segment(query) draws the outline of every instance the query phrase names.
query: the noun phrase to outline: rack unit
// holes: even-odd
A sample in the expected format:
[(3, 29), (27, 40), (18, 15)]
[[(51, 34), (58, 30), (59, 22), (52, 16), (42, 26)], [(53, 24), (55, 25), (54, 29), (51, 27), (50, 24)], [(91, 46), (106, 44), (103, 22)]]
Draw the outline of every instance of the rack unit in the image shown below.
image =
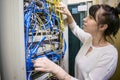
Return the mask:
[(64, 29), (63, 18), (62, 14), (55, 10), (57, 9), (61, 9), (57, 7), (59, 4), (60, 0), (33, 0), (31, 1), (25, 1), (24, 4), (24, 17), (25, 41), (25, 50), (26, 56), (25, 54), (26, 60), (26, 64), (27, 80), (32, 80), (32, 76), (36, 75), (35, 71), (34, 73), (33, 70), (33, 65), (32, 60), (34, 60), (36, 59), (44, 56), (48, 58), (57, 64), (60, 65), (60, 62), (61, 60), (64, 56), (66, 49), (66, 43), (64, 37), (63, 31)]

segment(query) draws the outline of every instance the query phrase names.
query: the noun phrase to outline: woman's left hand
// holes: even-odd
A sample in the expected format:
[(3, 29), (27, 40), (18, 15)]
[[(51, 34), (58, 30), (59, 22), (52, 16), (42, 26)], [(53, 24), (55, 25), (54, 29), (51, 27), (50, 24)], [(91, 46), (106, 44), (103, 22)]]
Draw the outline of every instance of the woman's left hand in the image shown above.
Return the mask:
[(41, 57), (43, 58), (39, 58), (34, 61), (34, 65), (35, 71), (49, 72), (55, 73), (54, 72), (58, 71), (58, 68), (59, 66), (47, 58), (45, 57)]
[(45, 57), (41, 57), (43, 58), (39, 58), (34, 61), (34, 66), (36, 71), (49, 72), (53, 73), (59, 80), (71, 80), (71, 76), (67, 73), (59, 66), (47, 58)]

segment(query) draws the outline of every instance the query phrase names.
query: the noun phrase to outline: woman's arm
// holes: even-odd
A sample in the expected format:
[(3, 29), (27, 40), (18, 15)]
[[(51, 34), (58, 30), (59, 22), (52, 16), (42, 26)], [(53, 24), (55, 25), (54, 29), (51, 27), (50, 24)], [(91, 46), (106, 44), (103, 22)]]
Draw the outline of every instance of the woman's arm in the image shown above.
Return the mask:
[(49, 72), (53, 73), (59, 80), (71, 80), (71, 76), (66, 72), (59, 66), (47, 58), (45, 57), (41, 58), (39, 58), (34, 61), (34, 66), (36, 71)]
[(78, 39), (84, 43), (87, 39), (91, 37), (91, 35), (90, 34), (83, 31), (76, 23), (72, 15), (66, 5), (61, 2), (58, 7), (61, 9), (56, 9), (57, 11), (67, 16), (67, 21), (71, 30), (73, 33)]

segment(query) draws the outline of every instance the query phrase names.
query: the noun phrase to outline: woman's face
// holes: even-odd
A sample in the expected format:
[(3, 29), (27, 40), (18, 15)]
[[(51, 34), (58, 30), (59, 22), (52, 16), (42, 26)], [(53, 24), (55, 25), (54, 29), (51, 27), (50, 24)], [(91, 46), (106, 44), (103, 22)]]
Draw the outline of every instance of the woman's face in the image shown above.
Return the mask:
[(90, 33), (91, 35), (95, 35), (99, 32), (105, 32), (103, 31), (105, 30), (101, 31), (100, 27), (101, 28), (100, 26), (102, 25), (98, 25), (99, 19), (98, 21), (98, 17), (102, 16), (100, 15), (103, 14), (104, 11), (101, 7), (96, 13), (95, 17), (96, 15), (96, 19), (95, 19), (91, 16), (90, 15), (83, 19), (84, 23), (83, 30), (86, 32)]
[(97, 23), (93, 17), (89, 15), (90, 16), (88, 16), (83, 19), (84, 23), (83, 28), (84, 31), (90, 33), (90, 34), (94, 34), (98, 29), (98, 27)]
[(105, 12), (104, 11), (101, 7), (96, 13), (95, 17), (96, 15), (96, 19), (95, 19), (91, 16), (90, 15), (83, 19), (84, 23), (83, 28), (84, 31), (90, 33), (91, 35), (95, 35), (100, 32), (100, 33), (103, 32), (104, 34), (104, 29), (101, 30), (101, 24), (98, 25), (99, 21), (98, 18), (102, 16), (101, 15)]

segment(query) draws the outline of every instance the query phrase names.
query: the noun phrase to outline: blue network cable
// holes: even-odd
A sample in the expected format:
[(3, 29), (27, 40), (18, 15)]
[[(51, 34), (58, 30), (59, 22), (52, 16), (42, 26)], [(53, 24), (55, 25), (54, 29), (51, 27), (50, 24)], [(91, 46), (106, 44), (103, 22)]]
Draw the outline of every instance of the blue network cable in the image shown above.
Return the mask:
[[(50, 7), (46, 1), (47, 0), (39, 0), (42, 2), (42, 6), (44, 7), (40, 8), (36, 3), (36, 0), (35, 1), (33, 0), (29, 3), (29, 5), (24, 8), (24, 18), (25, 34), (25, 53), (26, 63), (26, 67), (27, 77), (26, 75), (27, 80), (32, 80), (31, 73), (32, 75), (33, 65), (32, 60), (36, 60), (34, 59), (39, 58), (43, 56), (44, 56), (48, 58), (54, 62), (56, 62), (60, 60), (64, 55), (67, 47), (66, 43), (64, 39), (63, 33), (60, 32), (60, 30), (59, 30), (61, 25), (60, 24), (60, 20), (58, 16), (56, 16), (58, 15), (53, 12), (55, 11), (49, 11), (49, 7)], [(45, 30), (50, 29), (52, 31), (55, 31), (57, 33), (58, 31), (60, 35), (61, 34), (62, 34), (62, 38), (64, 42), (64, 46), (63, 49), (64, 48), (62, 52), (62, 49), (60, 51), (59, 49), (54, 51), (55, 50), (47, 51), (49, 52), (44, 52), (44, 55), (39, 55), (36, 57), (32, 57), (35, 55), (37, 55), (39, 47), (41, 47), (41, 44), (45, 44), (43, 43), (45, 42), (47, 37), (45, 36), (42, 37), (39, 41), (35, 42), (35, 36), (36, 28), (38, 24), (38, 20), (36, 16), (38, 14), (40, 14), (38, 13), (44, 14), (44, 21), (42, 25), (39, 25), (42, 27), (41, 30)], [(58, 29), (56, 29), (54, 30), (54, 24), (55, 26), (56, 24)], [(60, 54), (61, 53), (63, 54)]]

